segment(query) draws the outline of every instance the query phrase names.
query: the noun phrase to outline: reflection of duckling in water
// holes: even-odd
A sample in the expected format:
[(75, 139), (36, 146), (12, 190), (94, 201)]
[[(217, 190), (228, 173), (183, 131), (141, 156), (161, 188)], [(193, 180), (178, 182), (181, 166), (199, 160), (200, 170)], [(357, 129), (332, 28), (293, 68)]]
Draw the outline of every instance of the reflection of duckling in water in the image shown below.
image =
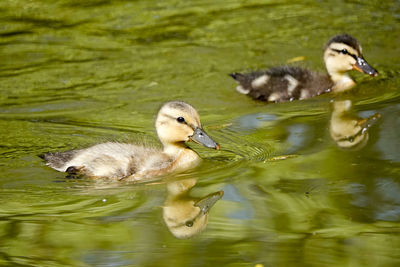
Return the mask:
[(196, 184), (196, 179), (184, 179), (186, 180), (177, 181), (169, 183), (167, 187), (168, 193), (163, 209), (163, 218), (169, 229), (174, 236), (181, 239), (189, 238), (199, 233), (204, 230), (208, 222), (208, 213), (212, 206), (223, 196), (224, 192), (220, 191), (213, 193), (201, 198), (196, 198), (189, 196), (190, 189)]
[(381, 116), (379, 113), (375, 113), (375, 114), (367, 118), (362, 118), (353, 116), (350, 114), (350, 110), (353, 103), (349, 100), (342, 101), (337, 101), (333, 102), (333, 111), (331, 116), (330, 125), (330, 134), (332, 138), (340, 148), (361, 148), (365, 146), (369, 138), (368, 130), (372, 125), (376, 123)]
[(186, 103), (178, 101), (172, 101), (163, 105), (158, 114), (155, 124), (158, 136), (164, 147), (162, 151), (157, 149), (130, 144), (116, 143), (109, 142), (95, 145), (85, 149), (63, 152), (47, 153), (40, 156), (47, 161), (47, 165), (59, 171), (82, 175), (95, 178), (107, 178), (132, 181), (154, 176), (166, 174), (175, 171), (182, 171), (194, 167), (200, 162), (200, 158), (197, 153), (185, 145), (185, 142), (192, 141), (203, 145), (210, 148), (219, 149), (219, 145), (210, 138), (202, 129), (198, 113), (193, 107)]
[(347, 34), (343, 34), (332, 37), (328, 42), (325, 48), (324, 59), (328, 75), (318, 73), (298, 67), (290, 66), (284, 66), (276, 67), (263, 71), (258, 71), (244, 74), (240, 73), (234, 73), (230, 74), (239, 84), (236, 91), (248, 95), (254, 99), (263, 101), (274, 102), (283, 102), (314, 97), (327, 92), (339, 92), (347, 90), (353, 87), (355, 83), (350, 77), (347, 72), (353, 69), (376, 77), (379, 73), (367, 63), (363, 57), (361, 46), (355, 38)]

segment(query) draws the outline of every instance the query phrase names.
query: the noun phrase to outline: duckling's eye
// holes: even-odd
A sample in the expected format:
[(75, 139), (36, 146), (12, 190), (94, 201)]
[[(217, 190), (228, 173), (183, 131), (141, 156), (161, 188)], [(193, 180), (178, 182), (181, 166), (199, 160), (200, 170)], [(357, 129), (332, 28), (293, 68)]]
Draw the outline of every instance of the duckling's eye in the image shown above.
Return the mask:
[(347, 49), (343, 49), (339, 52), (343, 54), (348, 54), (348, 53)]
[(179, 123), (184, 123), (185, 121), (186, 120), (182, 117), (178, 117), (177, 120)]
[(188, 221), (184, 224), (188, 227), (192, 227), (193, 225), (193, 221)]

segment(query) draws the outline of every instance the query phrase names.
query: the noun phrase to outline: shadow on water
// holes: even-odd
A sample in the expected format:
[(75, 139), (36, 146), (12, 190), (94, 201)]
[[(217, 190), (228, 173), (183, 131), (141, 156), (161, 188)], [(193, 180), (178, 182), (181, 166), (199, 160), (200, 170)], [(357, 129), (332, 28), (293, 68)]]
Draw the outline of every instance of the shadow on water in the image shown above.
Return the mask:
[[(11, 266), (341, 266), (396, 266), (400, 264), (400, 175), (399, 119), (400, 115), (399, 64), (395, 55), (399, 54), (399, 1), (308, 1), (304, 2), (260, 0), (248, 1), (110, 1), (102, 0), (78, 1), (72, 0), (42, 1), (0, 0), (1, 23), (0, 30), (0, 201), (0, 265)], [(126, 183), (102, 183), (86, 179), (70, 179), (46, 167), (36, 155), (48, 151), (64, 151), (109, 141), (157, 144), (153, 116), (162, 103), (176, 99), (190, 103), (200, 111), (204, 129), (220, 143), (221, 151), (212, 151), (190, 143), (204, 160), (197, 169), (140, 184)], [(236, 92), (235, 83), (227, 74), (240, 70), (264, 69), (287, 62), (323, 72), (322, 45), (329, 37), (345, 31), (360, 40), (369, 63), (379, 71), (379, 76), (372, 78), (350, 73), (358, 85), (350, 91), (339, 95), (327, 94), (311, 99), (286, 103), (268, 104), (250, 99)], [(186, 239), (178, 239), (173, 233), (180, 237), (194, 235)], [(203, 207), (214, 204), (210, 212)]]
[(378, 112), (366, 118), (355, 117), (350, 115), (350, 110), (353, 103), (349, 100), (341, 100), (339, 101), (333, 101), (333, 109), (330, 121), (330, 134), (332, 138), (336, 143), (340, 147), (346, 149), (360, 149), (366, 145), (368, 141), (369, 137), (368, 131), (370, 127), (376, 123), (380, 118), (381, 116)]

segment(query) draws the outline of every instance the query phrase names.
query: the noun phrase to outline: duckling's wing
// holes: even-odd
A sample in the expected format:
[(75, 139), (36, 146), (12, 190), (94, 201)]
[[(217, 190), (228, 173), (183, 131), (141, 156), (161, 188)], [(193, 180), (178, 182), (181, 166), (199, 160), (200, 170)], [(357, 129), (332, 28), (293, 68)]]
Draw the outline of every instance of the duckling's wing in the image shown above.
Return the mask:
[(106, 143), (98, 144), (88, 148), (81, 150), (77, 153), (67, 162), (63, 165), (61, 171), (65, 171), (70, 167), (75, 167), (80, 170), (80, 172), (86, 176), (97, 177), (108, 177), (112, 178), (119, 177), (123, 177), (131, 174), (136, 171), (137, 167), (148, 154), (156, 153), (154, 149), (144, 147), (130, 144), (108, 142)]
[(59, 171), (66, 172), (72, 171), (85, 176), (93, 177), (116, 178), (120, 178), (129, 176), (139, 172), (150, 171), (156, 171), (167, 167), (171, 164), (172, 159), (163, 153), (159, 149), (130, 144), (109, 142), (100, 144), (84, 149), (65, 152), (48, 153), (41, 156), (47, 161), (47, 165)]
[(272, 102), (281, 102), (312, 97), (320, 94), (330, 88), (332, 84), (329, 77), (298, 67), (290, 66), (279, 66), (263, 71), (253, 72), (245, 74), (235, 73), (230, 75), (240, 84), (237, 89), (241, 93), (247, 94), (254, 99)]

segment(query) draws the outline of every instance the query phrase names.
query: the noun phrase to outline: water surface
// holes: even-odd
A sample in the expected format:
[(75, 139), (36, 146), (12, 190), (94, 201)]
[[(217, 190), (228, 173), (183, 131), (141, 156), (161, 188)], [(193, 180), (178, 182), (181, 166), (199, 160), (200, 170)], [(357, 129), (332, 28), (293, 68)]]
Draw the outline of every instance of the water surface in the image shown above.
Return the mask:
[[(86, 1), (6, 0), (0, 2), (0, 201), (0, 265), (23, 266), (252, 266), (259, 264), (266, 266), (395, 266), (400, 264), (400, 96), (399, 85), (400, 1), (240, 1), (121, 1), (94, 0)], [(85, 179), (67, 179), (64, 174), (46, 167), (37, 155), (49, 151), (62, 151), (106, 141), (141, 142), (157, 145), (154, 123), (155, 114), (163, 102), (176, 99), (186, 101), (198, 109), (205, 129), (222, 147), (222, 151), (212, 151), (194, 144), (190, 144), (205, 160), (199, 168), (147, 184), (115, 184), (99, 183)], [(354, 35), (362, 43), (365, 59), (381, 73), (376, 79), (352, 72), (359, 85), (350, 92), (338, 96), (328, 95), (305, 101), (266, 105), (238, 94), (228, 73), (269, 67), (302, 57), (296, 64), (323, 72), (322, 47), (332, 35), (344, 32)], [(225, 196), (210, 210), (208, 227), (199, 234), (183, 241), (172, 235), (163, 219), (163, 208), (169, 196), (168, 183), (195, 180), (186, 196), (188, 201), (223, 189)], [(368, 130), (369, 137), (363, 146), (345, 150), (333, 141), (329, 132), (332, 115), (332, 101), (352, 101), (351, 115), (365, 118), (379, 112), (381, 119)]]

